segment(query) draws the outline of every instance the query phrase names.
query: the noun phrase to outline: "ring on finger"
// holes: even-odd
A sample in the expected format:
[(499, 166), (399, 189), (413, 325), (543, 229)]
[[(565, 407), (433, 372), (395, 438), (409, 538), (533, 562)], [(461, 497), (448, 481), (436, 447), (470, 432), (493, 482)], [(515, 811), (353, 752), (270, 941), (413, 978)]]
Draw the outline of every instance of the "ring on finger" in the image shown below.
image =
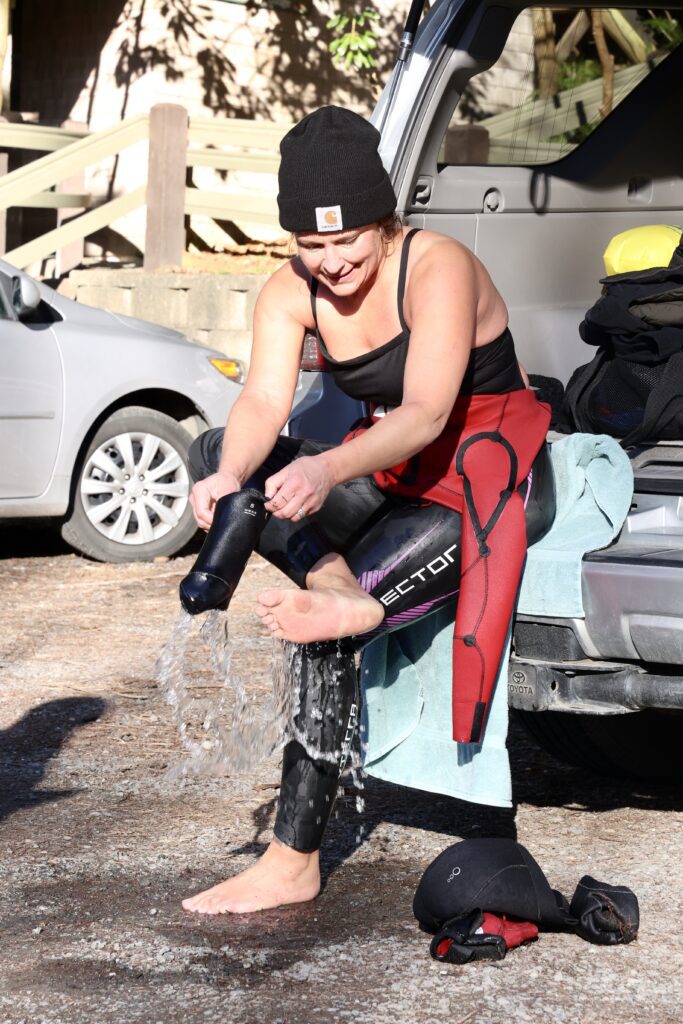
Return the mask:
[(302, 519), (304, 518), (306, 514), (303, 508), (300, 508), (296, 514), (297, 519)]

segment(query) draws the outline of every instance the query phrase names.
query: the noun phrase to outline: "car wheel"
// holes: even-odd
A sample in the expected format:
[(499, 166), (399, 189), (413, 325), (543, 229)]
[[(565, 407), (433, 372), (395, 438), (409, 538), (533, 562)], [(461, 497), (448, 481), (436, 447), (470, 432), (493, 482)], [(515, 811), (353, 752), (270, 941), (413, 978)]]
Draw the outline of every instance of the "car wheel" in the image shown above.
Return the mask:
[(575, 714), (552, 711), (539, 712), (515, 711), (516, 716), (540, 746), (559, 760), (577, 767), (586, 768), (599, 774), (639, 780), (670, 782), (680, 780), (683, 775), (679, 753), (680, 739), (683, 732), (683, 715), (679, 711), (649, 710), (609, 716)]
[(188, 450), (193, 438), (174, 419), (162, 413), (142, 407), (128, 407), (113, 413), (97, 430), (77, 471), (74, 488), (71, 514), (62, 527), (62, 535), (67, 542), (82, 553), (98, 560), (112, 562), (141, 561), (174, 554), (186, 545), (197, 529), (189, 502), (190, 480), (188, 465)]

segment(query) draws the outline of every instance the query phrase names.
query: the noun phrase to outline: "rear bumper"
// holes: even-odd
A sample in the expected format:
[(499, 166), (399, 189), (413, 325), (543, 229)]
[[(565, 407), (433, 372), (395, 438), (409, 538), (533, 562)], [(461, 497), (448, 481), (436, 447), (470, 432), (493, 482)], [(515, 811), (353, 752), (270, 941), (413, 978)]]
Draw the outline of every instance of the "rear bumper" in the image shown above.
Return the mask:
[(510, 660), (508, 679), (508, 697), (510, 706), (521, 710), (534, 711), (560, 711), (589, 714), (620, 714), (651, 708), (683, 710), (683, 675), (652, 674), (631, 666), (585, 661), (572, 664), (552, 665), (545, 662), (524, 661), (515, 657)]

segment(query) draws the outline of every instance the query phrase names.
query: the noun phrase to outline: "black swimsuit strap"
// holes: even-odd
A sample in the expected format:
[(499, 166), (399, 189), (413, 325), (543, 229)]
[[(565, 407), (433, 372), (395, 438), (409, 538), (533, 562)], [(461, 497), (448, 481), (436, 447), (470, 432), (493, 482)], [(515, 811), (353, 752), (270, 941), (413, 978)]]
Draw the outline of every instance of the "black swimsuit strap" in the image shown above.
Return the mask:
[(317, 279), (311, 275), (310, 282), (310, 294), (311, 308), (318, 340), (320, 340), (320, 334), (318, 326), (317, 317), (316, 303), (318, 283)]
[(403, 243), (397, 291), (397, 307), (400, 323), (404, 332), (409, 334), (410, 330), (405, 320), (403, 306), (405, 288), (410, 247), (413, 239), (420, 229), (414, 227), (406, 236)]
[[(413, 227), (405, 237), (403, 242), (397, 289), (397, 309), (400, 323), (403, 331), (409, 333), (409, 328), (404, 318), (403, 304), (410, 247), (413, 239), (420, 229)], [(316, 277), (310, 276), (310, 294), (311, 308), (318, 340), (322, 342), (317, 319), (317, 299), (318, 281)]]

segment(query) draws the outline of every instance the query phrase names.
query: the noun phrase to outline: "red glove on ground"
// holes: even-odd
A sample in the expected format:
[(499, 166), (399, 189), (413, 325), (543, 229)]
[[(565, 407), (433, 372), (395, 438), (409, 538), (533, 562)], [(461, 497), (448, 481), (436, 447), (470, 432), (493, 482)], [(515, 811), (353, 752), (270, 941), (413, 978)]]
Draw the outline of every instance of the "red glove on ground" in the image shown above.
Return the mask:
[(538, 928), (534, 923), (526, 921), (509, 921), (504, 915), (500, 916), (478, 910), (474, 911), (462, 918), (449, 920), (434, 937), (430, 946), (430, 952), (433, 958), (443, 962), (462, 964), (479, 960), (502, 960), (509, 949), (536, 938), (538, 934)]

